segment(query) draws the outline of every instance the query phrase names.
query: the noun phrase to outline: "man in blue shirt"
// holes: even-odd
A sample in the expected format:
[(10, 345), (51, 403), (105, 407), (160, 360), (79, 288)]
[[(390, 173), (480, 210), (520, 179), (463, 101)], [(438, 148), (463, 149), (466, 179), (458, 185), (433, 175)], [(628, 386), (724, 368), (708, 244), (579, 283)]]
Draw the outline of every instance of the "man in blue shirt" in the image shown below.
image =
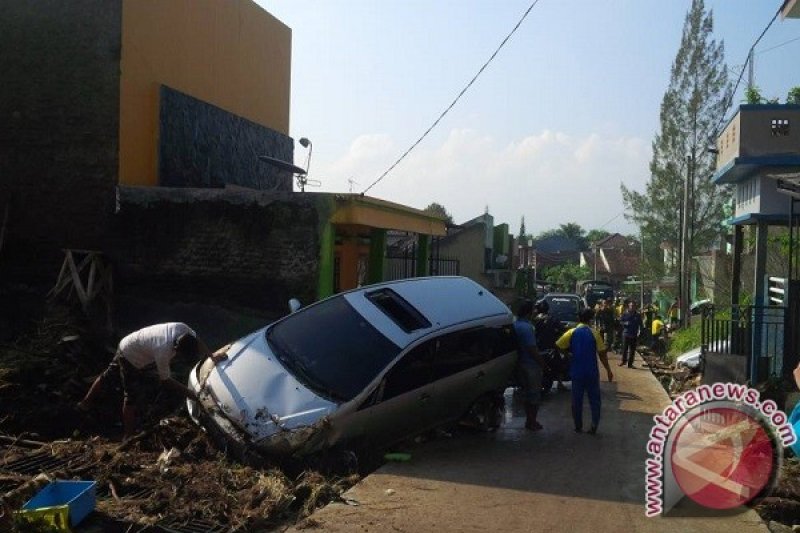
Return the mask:
[(542, 378), (546, 364), (537, 348), (536, 334), (532, 323), (533, 303), (527, 300), (520, 305), (514, 325), (518, 348), (519, 357), (518, 362), (518, 378), (524, 394), (525, 401), (526, 421), (525, 428), (532, 431), (537, 431), (544, 428), (537, 420), (539, 404), (541, 399)]
[(585, 308), (579, 312), (579, 324), (565, 333), (556, 341), (556, 346), (563, 350), (569, 350), (572, 354), (570, 372), (572, 383), (572, 410), (575, 432), (582, 432), (583, 428), (582, 420), (584, 391), (588, 396), (591, 409), (592, 423), (589, 434), (596, 434), (600, 416), (601, 401), (599, 385), (599, 370), (597, 362), (598, 356), (605, 369), (609, 383), (614, 379), (607, 358), (607, 351), (599, 332), (589, 326), (593, 316), (593, 309)]
[(635, 302), (630, 301), (626, 311), (620, 319), (623, 327), (623, 338), (622, 359), (620, 366), (627, 364), (629, 368), (633, 367), (637, 342), (643, 326), (641, 315), (637, 311)]

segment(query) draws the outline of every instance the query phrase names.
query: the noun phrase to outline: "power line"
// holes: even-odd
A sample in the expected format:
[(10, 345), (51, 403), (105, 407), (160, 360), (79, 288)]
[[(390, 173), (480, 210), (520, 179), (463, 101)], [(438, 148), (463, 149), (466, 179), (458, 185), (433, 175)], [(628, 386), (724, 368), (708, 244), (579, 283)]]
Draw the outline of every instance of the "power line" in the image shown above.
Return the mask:
[(751, 60), (755, 47), (765, 35), (777, 18), (781, 11), (780, 7), (759, 36), (751, 46), (746, 59), (739, 74), (733, 90), (730, 94), (728, 100), (725, 104), (722, 114), (712, 133), (711, 142), (716, 142), (717, 133), (721, 125), (725, 119), (725, 114), (729, 108), (743, 76), (744, 72)]
[(602, 225), (598, 228), (596, 229), (603, 229), (626, 212), (625, 211), (624, 209), (617, 214)]
[(538, 4), (539, 0), (534, 0), (510, 32), (502, 41), (489, 58), (480, 68), (473, 77), (449, 105), (423, 134), (384, 172), (361, 193), (363, 195), (383, 179), (424, 139), (439, 123), (455, 105), (466, 92), (494, 59), (510, 38), (517, 30), (534, 7)]
[(781, 43), (766, 49), (760, 51), (756, 53), (756, 55), (760, 55), (774, 50), (782, 47), (793, 42), (800, 40), (800, 37), (797, 37)]

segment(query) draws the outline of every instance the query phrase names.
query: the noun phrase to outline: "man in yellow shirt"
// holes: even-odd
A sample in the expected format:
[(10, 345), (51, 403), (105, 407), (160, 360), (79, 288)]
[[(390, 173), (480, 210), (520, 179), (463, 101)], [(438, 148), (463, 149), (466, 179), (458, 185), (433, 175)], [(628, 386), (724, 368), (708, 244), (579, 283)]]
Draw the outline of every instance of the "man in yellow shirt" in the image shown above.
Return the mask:
[(651, 332), (653, 341), (652, 348), (656, 355), (663, 356), (665, 346), (662, 337), (665, 330), (665, 325), (660, 314), (656, 314), (651, 326)]
[(609, 382), (613, 380), (613, 375), (608, 361), (606, 347), (598, 331), (589, 326), (593, 316), (593, 309), (585, 308), (579, 312), (579, 324), (575, 327), (570, 329), (559, 338), (555, 345), (560, 349), (569, 350), (572, 354), (570, 373), (572, 384), (572, 410), (575, 432), (582, 432), (583, 428), (582, 419), (584, 391), (588, 396), (591, 409), (592, 423), (589, 434), (596, 434), (600, 416), (601, 401), (599, 383), (599, 370), (597, 361), (598, 357), (605, 368)]

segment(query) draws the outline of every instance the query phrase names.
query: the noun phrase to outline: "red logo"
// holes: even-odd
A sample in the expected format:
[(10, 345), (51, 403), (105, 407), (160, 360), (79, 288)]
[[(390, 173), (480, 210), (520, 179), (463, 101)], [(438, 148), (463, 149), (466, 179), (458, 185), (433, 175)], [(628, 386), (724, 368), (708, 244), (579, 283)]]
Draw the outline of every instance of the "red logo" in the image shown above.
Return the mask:
[(772, 479), (775, 462), (774, 457), (775, 451), (773, 442), (759, 421), (738, 409), (718, 407), (706, 409), (690, 418), (678, 433), (671, 450), (673, 475), (683, 493), (702, 506), (715, 509), (731, 509), (749, 502), (759, 494)]

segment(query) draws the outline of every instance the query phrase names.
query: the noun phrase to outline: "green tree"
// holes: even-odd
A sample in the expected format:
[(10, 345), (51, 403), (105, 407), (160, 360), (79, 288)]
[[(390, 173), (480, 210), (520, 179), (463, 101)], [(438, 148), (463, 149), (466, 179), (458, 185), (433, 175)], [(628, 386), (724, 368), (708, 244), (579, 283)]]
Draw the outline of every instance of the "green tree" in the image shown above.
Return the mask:
[(765, 102), (765, 100), (761, 93), (760, 89), (756, 86), (748, 86), (745, 91), (745, 102), (748, 104), (760, 104)]
[(570, 240), (576, 244), (580, 250), (584, 250), (588, 248), (588, 243), (585, 230), (578, 224), (573, 222), (564, 224), (560, 224), (559, 228), (547, 230), (539, 234), (536, 239), (540, 240), (556, 236), (565, 238)]
[(445, 219), (447, 224), (453, 224), (453, 219), (451, 215), (444, 206), (435, 202), (433, 202), (422, 210), (426, 213), (431, 214), (439, 217)]
[(679, 213), (683, 204), (684, 181), (690, 177), (692, 195), (689, 203), (690, 223), (689, 250), (692, 254), (709, 246), (722, 231), (723, 210), (730, 197), (730, 192), (715, 186), (709, 178), (715, 170), (715, 159), (707, 150), (716, 140), (718, 126), (726, 111), (731, 92), (724, 60), (724, 44), (713, 39), (713, 18), (711, 13), (705, 11), (703, 0), (694, 0), (686, 17), (680, 46), (672, 66), (670, 83), (663, 97), (660, 112), (660, 131), (654, 138), (649, 180), (644, 193), (629, 189), (622, 183), (621, 190), (627, 218), (637, 224), (646, 245), (645, 262), (657, 275), (663, 266), (658, 247), (664, 241), (677, 245), (680, 239), (681, 225)]
[(579, 280), (591, 279), (591, 273), (589, 268), (580, 266), (576, 264), (561, 264), (544, 269), (543, 275), (541, 277), (551, 284), (559, 286), (564, 290), (570, 292), (575, 291), (576, 282)]
[(788, 104), (795, 104), (800, 105), (800, 86), (797, 86), (790, 89), (787, 95), (786, 102)]
[(607, 231), (602, 229), (594, 229), (588, 231), (585, 236), (586, 240), (590, 245), (608, 237), (611, 234)]

